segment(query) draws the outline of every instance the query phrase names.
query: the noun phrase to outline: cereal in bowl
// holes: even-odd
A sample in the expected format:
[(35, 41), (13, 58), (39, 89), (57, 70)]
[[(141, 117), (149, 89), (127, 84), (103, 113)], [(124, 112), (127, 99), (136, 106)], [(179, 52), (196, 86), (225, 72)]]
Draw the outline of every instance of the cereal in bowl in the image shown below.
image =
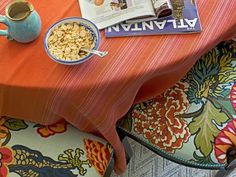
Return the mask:
[(54, 28), (51, 33), (47, 41), (47, 43), (49, 51), (52, 55), (58, 59), (63, 60), (78, 60), (85, 57), (88, 53), (79, 49), (83, 48), (82, 47), (87, 49), (91, 49), (95, 47), (95, 42), (92, 34), (90, 30), (86, 29), (87, 28), (82, 25), (74, 22), (75, 23), (71, 23), (61, 24), (61, 25)]

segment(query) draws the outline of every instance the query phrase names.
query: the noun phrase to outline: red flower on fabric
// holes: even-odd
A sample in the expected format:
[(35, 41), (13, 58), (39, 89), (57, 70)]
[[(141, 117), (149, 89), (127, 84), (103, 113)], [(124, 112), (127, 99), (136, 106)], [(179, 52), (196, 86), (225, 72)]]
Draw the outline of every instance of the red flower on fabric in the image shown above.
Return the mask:
[(42, 137), (46, 137), (45, 138), (56, 134), (57, 133), (64, 133), (67, 129), (67, 125), (68, 123), (64, 120), (63, 119), (54, 124), (50, 125), (45, 125), (47, 126), (41, 125), (40, 124), (38, 129), (37, 127), (37, 131)]
[(227, 158), (226, 154), (228, 149), (232, 147), (236, 147), (236, 119), (233, 119), (232, 121), (228, 123), (224, 129), (219, 133), (215, 139), (214, 146), (215, 153), (216, 159), (217, 159), (219, 163), (225, 163), (227, 162)]
[(11, 164), (12, 163), (14, 158), (13, 153), (11, 149), (6, 147), (0, 147), (0, 176), (3, 177), (7, 177), (9, 172), (7, 165)]
[(187, 126), (187, 122), (180, 116), (188, 109), (189, 103), (187, 97), (185, 93), (189, 85), (186, 83), (178, 82), (175, 86), (167, 90), (159, 96), (153, 99), (151, 103), (144, 109), (134, 109), (132, 113), (132, 117), (134, 117), (134, 129), (138, 134), (142, 134), (149, 142), (166, 151), (172, 153), (174, 153), (176, 149), (180, 149), (185, 141), (186, 143), (190, 135), (189, 129)]
[(230, 97), (231, 103), (236, 113), (236, 83), (233, 84), (235, 85), (233, 85), (230, 93)]
[(105, 172), (107, 167), (110, 160), (110, 154), (111, 156), (110, 150), (106, 145), (101, 143), (97, 141), (93, 141), (88, 139), (84, 139), (84, 143), (86, 151), (87, 158), (88, 158), (91, 163), (95, 168), (98, 173), (102, 176), (103, 176)]

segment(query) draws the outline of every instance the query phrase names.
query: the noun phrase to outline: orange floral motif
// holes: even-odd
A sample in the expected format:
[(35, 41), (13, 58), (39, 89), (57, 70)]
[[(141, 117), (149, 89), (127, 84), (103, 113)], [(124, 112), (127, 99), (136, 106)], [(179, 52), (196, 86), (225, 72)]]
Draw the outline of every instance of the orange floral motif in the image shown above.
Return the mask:
[(67, 125), (68, 123), (64, 120), (63, 119), (54, 124), (50, 125), (46, 125), (46, 126), (41, 125), (39, 126), (41, 127), (37, 128), (37, 132), (43, 137), (48, 137), (56, 134), (57, 133), (62, 133), (66, 131), (67, 129)]
[(170, 153), (174, 153), (176, 149), (180, 149), (185, 141), (186, 143), (190, 135), (189, 128), (187, 127), (187, 123), (181, 116), (188, 108), (189, 104), (186, 93), (188, 87), (187, 83), (178, 82), (173, 88), (167, 90), (161, 95), (153, 99), (152, 98), (152, 103), (145, 108), (141, 108), (134, 109), (132, 113), (132, 117), (134, 117), (134, 129), (138, 134), (142, 134), (149, 142), (166, 151)]
[(219, 163), (226, 163), (227, 159), (227, 158), (226, 154), (228, 149), (232, 147), (236, 147), (236, 119), (233, 119), (232, 121), (228, 123), (224, 129), (222, 130), (221, 131), (216, 138), (214, 144), (215, 155)]
[(11, 149), (6, 147), (0, 147), (0, 176), (3, 177), (7, 177), (9, 172), (7, 165), (11, 164), (13, 162), (14, 158), (13, 153)]
[(3, 118), (2, 116), (0, 119), (0, 139), (2, 139), (6, 138), (6, 137), (8, 134), (9, 133), (9, 129), (8, 128), (4, 126), (5, 120), (4, 116)]
[(105, 145), (99, 142), (90, 140), (88, 139), (84, 139), (84, 143), (86, 151), (87, 158), (89, 159), (91, 163), (95, 168), (100, 175), (103, 176), (105, 171), (108, 165), (110, 158), (110, 149)]

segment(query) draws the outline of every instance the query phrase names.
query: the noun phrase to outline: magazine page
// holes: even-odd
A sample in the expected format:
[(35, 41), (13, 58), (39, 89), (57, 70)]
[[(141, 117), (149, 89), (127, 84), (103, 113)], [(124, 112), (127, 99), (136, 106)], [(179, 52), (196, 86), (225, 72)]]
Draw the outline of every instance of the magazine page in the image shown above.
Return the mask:
[(151, 0), (153, 5), (153, 7), (155, 14), (154, 16), (145, 17), (132, 19), (125, 21), (128, 23), (135, 23), (144, 21), (157, 20), (155, 19), (165, 18), (172, 15), (173, 7), (172, 8), (172, 3), (170, 1), (172, 0)]
[(105, 36), (108, 37), (132, 36), (147, 35), (173, 34), (181, 34), (196, 33), (200, 33), (202, 29), (198, 13), (197, 7), (195, 1), (191, 0), (171, 0), (173, 7), (173, 12), (172, 16), (166, 18), (136, 23), (125, 23), (125, 22), (106, 28), (105, 32)]
[(150, 15), (154, 15), (155, 14), (153, 9), (151, 0), (78, 0), (79, 2), (82, 15), (83, 18), (87, 18), (93, 22), (97, 25), (99, 29), (103, 29), (104, 28), (132, 18)]
[(172, 15), (173, 8), (171, 2), (171, 0), (152, 0), (153, 5), (155, 12), (157, 18), (161, 18), (166, 17)]

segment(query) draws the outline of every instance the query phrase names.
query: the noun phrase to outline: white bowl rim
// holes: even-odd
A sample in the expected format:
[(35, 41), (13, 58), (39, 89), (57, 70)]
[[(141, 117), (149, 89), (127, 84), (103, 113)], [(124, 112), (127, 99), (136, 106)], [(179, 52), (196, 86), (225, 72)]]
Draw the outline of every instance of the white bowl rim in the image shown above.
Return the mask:
[(73, 65), (82, 63), (86, 61), (91, 58), (94, 54), (89, 54), (85, 57), (81, 59), (77, 60), (68, 61), (66, 60), (62, 60), (58, 59), (52, 55), (49, 51), (46, 39), (49, 32), (59, 23), (63, 21), (70, 20), (70, 19), (79, 20), (83, 20), (89, 22), (96, 30), (98, 35), (97, 36), (97, 41), (95, 47), (92, 49), (98, 49), (100, 44), (101, 39), (100, 32), (97, 26), (91, 21), (85, 18), (79, 17), (68, 17), (66, 18), (60, 19), (60, 20), (56, 22), (52, 25), (49, 28), (46, 32), (44, 38), (44, 47), (46, 51), (50, 58), (59, 63), (67, 65)]

